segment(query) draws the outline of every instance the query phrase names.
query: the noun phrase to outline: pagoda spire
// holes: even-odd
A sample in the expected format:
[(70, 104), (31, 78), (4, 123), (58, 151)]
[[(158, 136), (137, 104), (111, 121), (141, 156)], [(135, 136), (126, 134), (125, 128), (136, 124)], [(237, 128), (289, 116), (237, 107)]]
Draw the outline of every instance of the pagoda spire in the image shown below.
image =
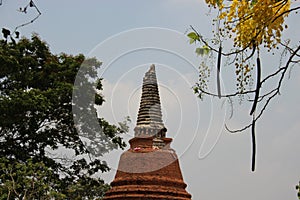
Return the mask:
[(153, 63), (149, 69), (146, 73), (143, 79), (142, 94), (138, 113), (137, 122), (135, 129), (135, 137), (152, 137), (165, 138), (167, 129), (165, 127), (163, 123), (162, 116), (160, 99), (157, 81), (155, 69), (155, 65)]
[(127, 151), (123, 152), (120, 158), (118, 168), (110, 190), (106, 192), (104, 200), (187, 200), (191, 200), (191, 196), (186, 190), (186, 183), (184, 182), (176, 152), (171, 147), (172, 138), (165, 137), (166, 129), (163, 124), (161, 110), (159, 94), (155, 71), (155, 66), (151, 65), (143, 80), (142, 95), (135, 130), (135, 137), (129, 140), (130, 147)]

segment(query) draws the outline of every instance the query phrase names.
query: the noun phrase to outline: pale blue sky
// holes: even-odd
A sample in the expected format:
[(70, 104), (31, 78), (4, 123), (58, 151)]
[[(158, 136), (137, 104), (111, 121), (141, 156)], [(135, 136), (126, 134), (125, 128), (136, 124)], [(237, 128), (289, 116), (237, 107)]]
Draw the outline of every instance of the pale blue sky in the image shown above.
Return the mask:
[[(124, 116), (129, 115), (133, 121), (130, 133), (125, 138), (132, 137), (139, 102), (142, 79), (151, 63), (157, 64), (157, 74), (160, 90), (164, 121), (168, 130), (167, 135), (174, 138), (173, 147), (179, 156), (184, 179), (188, 186), (187, 190), (192, 194), (194, 200), (216, 200), (223, 199), (264, 200), (268, 199), (277, 200), (288, 199), (297, 200), (295, 186), (300, 179), (300, 161), (299, 157), (300, 147), (299, 121), (300, 117), (299, 95), (300, 72), (297, 67), (293, 68), (291, 79), (285, 81), (281, 96), (272, 102), (269, 109), (257, 125), (257, 168), (255, 173), (250, 172), (251, 150), (250, 135), (248, 131), (241, 134), (231, 135), (224, 130), (224, 120), (232, 127), (241, 127), (249, 117), (249, 104), (236, 105), (234, 119), (228, 120), (228, 107), (221, 106), (223, 102), (216, 99), (206, 98), (203, 102), (198, 100), (192, 93), (191, 87), (197, 80), (197, 68), (201, 60), (194, 53), (195, 46), (188, 44), (188, 40), (184, 35), (191, 24), (208, 38), (211, 34), (211, 17), (206, 15), (209, 9), (204, 5), (203, 0), (186, 0), (118, 1), (114, 0), (106, 1), (85, 1), (71, 0), (60, 1), (56, 0), (44, 1), (34, 1), (42, 13), (39, 19), (32, 24), (20, 29), (21, 34), (27, 37), (33, 32), (38, 33), (43, 40), (47, 41), (52, 51), (56, 53), (65, 52), (71, 54), (82, 53), (86, 55), (97, 56), (103, 63), (103, 70), (98, 73), (105, 78), (104, 91), (107, 101), (99, 113), (113, 123), (120, 121)], [(29, 11), (28, 16), (15, 11), (23, 4), (15, 0), (3, 0), (3, 4), (0, 8), (0, 26), (12, 29), (35, 14)], [(298, 25), (299, 15), (291, 15), (289, 21), (290, 28), (286, 33), (298, 43), (300, 31)], [(276, 57), (269, 57), (263, 60), (264, 72), (271, 71), (277, 62)], [(121, 151), (110, 154), (106, 158), (115, 170)], [(112, 170), (110, 174), (105, 175), (106, 181), (111, 181), (116, 171)], [(228, 78), (226, 73), (223, 78)], [(231, 88), (227, 84), (225, 88)], [(214, 146), (213, 151), (209, 151)]]

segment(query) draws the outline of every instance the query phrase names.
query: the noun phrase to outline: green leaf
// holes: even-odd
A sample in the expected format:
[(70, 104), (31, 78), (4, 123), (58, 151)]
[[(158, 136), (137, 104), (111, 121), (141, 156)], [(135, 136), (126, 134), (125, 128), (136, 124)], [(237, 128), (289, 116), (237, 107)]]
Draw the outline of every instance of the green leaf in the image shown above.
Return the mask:
[(190, 38), (190, 44), (191, 44), (197, 41), (200, 41), (199, 35), (194, 32), (191, 32), (186, 35)]
[(198, 56), (200, 55), (201, 56), (208, 55), (210, 52), (210, 48), (207, 46), (205, 45), (199, 48), (195, 48), (197, 49), (195, 51)]
[(201, 55), (201, 57), (204, 53), (204, 49), (202, 48), (196, 48), (196, 50), (195, 51), (198, 56)]

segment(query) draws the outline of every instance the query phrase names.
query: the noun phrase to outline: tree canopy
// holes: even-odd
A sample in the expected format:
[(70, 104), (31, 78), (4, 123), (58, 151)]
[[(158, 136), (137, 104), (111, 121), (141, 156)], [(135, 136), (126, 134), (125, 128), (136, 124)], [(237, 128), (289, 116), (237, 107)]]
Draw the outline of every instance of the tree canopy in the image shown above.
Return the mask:
[[(199, 74), (199, 81), (194, 88), (194, 92), (202, 99), (204, 95), (208, 95), (221, 98), (226, 98), (231, 105), (235, 96), (241, 101), (246, 99), (251, 104), (249, 113), (251, 117), (250, 122), (243, 127), (233, 130), (226, 125), (226, 129), (232, 133), (241, 132), (250, 129), (252, 137), (252, 171), (255, 171), (255, 166), (256, 144), (255, 140), (256, 123), (261, 117), (273, 99), (280, 94), (282, 87), (282, 83), (291, 68), (299, 63), (300, 51), (299, 40), (294, 41), (290, 38), (283, 38), (284, 30), (288, 28), (286, 22), (286, 18), (291, 14), (296, 14), (300, 8), (292, 0), (244, 0), (240, 1), (236, 0), (231, 1), (221, 0), (205, 0), (206, 4), (210, 7), (212, 13), (215, 10), (216, 16), (213, 20), (214, 29), (212, 38), (206, 38), (191, 25), (191, 32), (187, 35), (190, 39), (190, 43), (196, 43), (200, 46), (195, 50), (197, 54), (206, 58), (200, 63)], [(221, 86), (221, 79), (222, 71), (231, 71), (235, 71), (230, 80), (236, 80), (236, 90), (225, 93)], [(208, 88), (208, 81), (211, 75), (215, 68), (216, 84), (216, 92)], [(264, 61), (270, 59), (278, 58), (278, 66), (265, 66)], [(263, 74), (262, 70), (268, 68), (273, 70), (267, 74)], [(207, 59), (216, 60), (215, 65), (211, 66)]]
[[(125, 133), (127, 127), (126, 123), (119, 124), (123, 126), (110, 125), (105, 119), (97, 117), (95, 105), (101, 105), (104, 101), (101, 92), (102, 88), (101, 79), (97, 79), (97, 70), (102, 64), (94, 58), (87, 59), (82, 55), (73, 56), (65, 54), (55, 55), (51, 53), (47, 44), (40, 39), (36, 34), (29, 39), (23, 38), (16, 42), (0, 41), (0, 176), (0, 199), (100, 199), (109, 186), (105, 184), (101, 178), (97, 178), (97, 173), (109, 170), (108, 164), (99, 157), (113, 149), (126, 147), (119, 134)], [(96, 123), (92, 124), (87, 117), (94, 117)], [(82, 101), (81, 97), (88, 97), (92, 100)], [(72, 115), (78, 115), (76, 122)], [(81, 87), (89, 88), (84, 92)], [(78, 85), (73, 86), (76, 80)]]

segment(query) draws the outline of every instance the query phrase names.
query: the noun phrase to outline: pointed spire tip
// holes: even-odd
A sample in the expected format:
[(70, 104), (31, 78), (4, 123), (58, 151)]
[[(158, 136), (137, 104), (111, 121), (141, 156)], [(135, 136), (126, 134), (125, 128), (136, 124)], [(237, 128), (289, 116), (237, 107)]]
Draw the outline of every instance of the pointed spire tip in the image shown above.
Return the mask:
[(150, 67), (149, 72), (151, 71), (155, 72), (155, 65), (153, 63)]

